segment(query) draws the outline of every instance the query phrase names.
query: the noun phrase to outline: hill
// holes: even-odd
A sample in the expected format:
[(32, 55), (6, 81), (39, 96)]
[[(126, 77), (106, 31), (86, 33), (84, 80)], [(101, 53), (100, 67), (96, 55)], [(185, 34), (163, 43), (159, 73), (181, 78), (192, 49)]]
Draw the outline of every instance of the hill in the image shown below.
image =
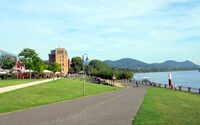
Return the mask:
[(133, 59), (129, 58), (125, 58), (123, 59), (122, 59), (114, 61), (109, 60), (105, 61), (104, 62), (110, 66), (112, 67), (125, 68), (135, 69), (136, 68), (143, 67), (147, 68), (148, 66), (148, 64), (141, 61), (140, 61)]
[(153, 70), (182, 70), (199, 69), (200, 66), (196, 64), (195, 64), (192, 62), (187, 60), (182, 62), (178, 62), (173, 60), (169, 60), (162, 63), (154, 63), (150, 64), (137, 60), (129, 58), (124, 58), (119, 60), (113, 61), (109, 60), (103, 61), (107, 64), (112, 67), (123, 68), (134, 69), (132, 70), (136, 69), (140, 69)]

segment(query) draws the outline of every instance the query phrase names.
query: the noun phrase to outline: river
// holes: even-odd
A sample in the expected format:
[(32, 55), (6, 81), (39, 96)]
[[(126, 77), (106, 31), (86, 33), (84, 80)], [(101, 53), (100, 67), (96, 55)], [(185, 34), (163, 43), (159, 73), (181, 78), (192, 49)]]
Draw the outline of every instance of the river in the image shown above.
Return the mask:
[(172, 79), (173, 83), (179, 86), (190, 87), (196, 88), (200, 88), (200, 72), (196, 70), (192, 71), (180, 71), (164, 72), (157, 72), (141, 73), (136, 73), (134, 76), (135, 79), (138, 80), (142, 80), (143, 78), (147, 78), (151, 81), (157, 83), (167, 84), (168, 82), (168, 74), (171, 73), (172, 75)]

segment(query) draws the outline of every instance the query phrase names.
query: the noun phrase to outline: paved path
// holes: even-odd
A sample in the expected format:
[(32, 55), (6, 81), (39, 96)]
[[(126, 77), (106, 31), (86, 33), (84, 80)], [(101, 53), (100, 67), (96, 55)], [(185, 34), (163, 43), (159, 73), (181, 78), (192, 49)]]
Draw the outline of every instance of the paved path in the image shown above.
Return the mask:
[(16, 112), (0, 115), (0, 124), (3, 125), (132, 125), (133, 116), (135, 116), (138, 111), (140, 106), (142, 102), (147, 89), (146, 87), (140, 87), (138, 88), (129, 88), (117, 91), (85, 97), (78, 99), (70, 101), (66, 101), (47, 105), (34, 108)]
[(12, 91), (14, 90), (23, 88), (35, 85), (44, 83), (52, 81), (54, 79), (48, 79), (46, 80), (36, 81), (28, 83), (24, 83), (22, 84), (9, 86), (5, 87), (1, 87), (0, 89), (0, 93), (2, 93)]

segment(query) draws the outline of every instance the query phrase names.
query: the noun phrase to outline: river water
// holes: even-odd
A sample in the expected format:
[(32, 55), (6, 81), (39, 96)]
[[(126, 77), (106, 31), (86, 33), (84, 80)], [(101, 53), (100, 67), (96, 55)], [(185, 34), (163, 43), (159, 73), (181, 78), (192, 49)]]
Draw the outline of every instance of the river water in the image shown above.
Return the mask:
[(158, 72), (142, 73), (138, 73), (134, 75), (134, 78), (137, 80), (148, 79), (153, 82), (157, 83), (168, 84), (168, 74), (171, 73), (172, 75), (172, 79), (173, 83), (179, 86), (190, 87), (196, 88), (200, 88), (200, 72), (196, 70), (194, 71), (181, 71), (165, 72)]

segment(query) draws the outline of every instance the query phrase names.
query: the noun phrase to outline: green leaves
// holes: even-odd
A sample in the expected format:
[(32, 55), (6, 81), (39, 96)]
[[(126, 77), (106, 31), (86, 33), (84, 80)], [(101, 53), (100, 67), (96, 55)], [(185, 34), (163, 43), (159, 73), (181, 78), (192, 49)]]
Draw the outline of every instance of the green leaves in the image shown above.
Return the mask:
[(81, 58), (81, 57), (76, 56), (78, 57), (73, 57), (71, 61), (72, 63), (71, 68), (71, 72), (75, 73), (79, 73), (82, 69), (83, 61)]
[(35, 59), (38, 55), (35, 51), (35, 50), (27, 48), (23, 49), (19, 54), (18, 57), (20, 57), (21, 62), (22, 60), (23, 66), (24, 64), (26, 69), (35, 70), (34, 63), (33, 64), (34, 57)]
[(18, 57), (20, 57), (20, 59), (25, 67), (26, 69), (33, 70), (37, 73), (39, 73), (39, 74), (43, 72), (47, 67), (35, 51), (35, 50), (27, 48), (23, 49), (19, 54)]
[(56, 72), (61, 72), (61, 65), (55, 62), (53, 62), (49, 64), (48, 69), (49, 70), (55, 73)]
[(133, 72), (126, 70), (121, 70), (110, 68), (106, 63), (99, 60), (92, 60), (89, 64), (91, 72), (91, 76), (92, 75), (106, 79), (112, 79), (114, 75), (115, 75), (117, 79), (132, 79), (133, 77)]
[(15, 58), (8, 56), (9, 57), (4, 57), (4, 60), (2, 66), (3, 69), (10, 69), (14, 67), (16, 60)]
[(93, 68), (98, 70), (107, 69), (109, 68), (107, 64), (99, 60), (93, 60), (91, 61), (90, 61), (89, 65)]
[(46, 66), (42, 60), (38, 57), (34, 57), (33, 59), (33, 63), (34, 65), (33, 66), (35, 71), (40, 74), (41, 73), (44, 71)]

